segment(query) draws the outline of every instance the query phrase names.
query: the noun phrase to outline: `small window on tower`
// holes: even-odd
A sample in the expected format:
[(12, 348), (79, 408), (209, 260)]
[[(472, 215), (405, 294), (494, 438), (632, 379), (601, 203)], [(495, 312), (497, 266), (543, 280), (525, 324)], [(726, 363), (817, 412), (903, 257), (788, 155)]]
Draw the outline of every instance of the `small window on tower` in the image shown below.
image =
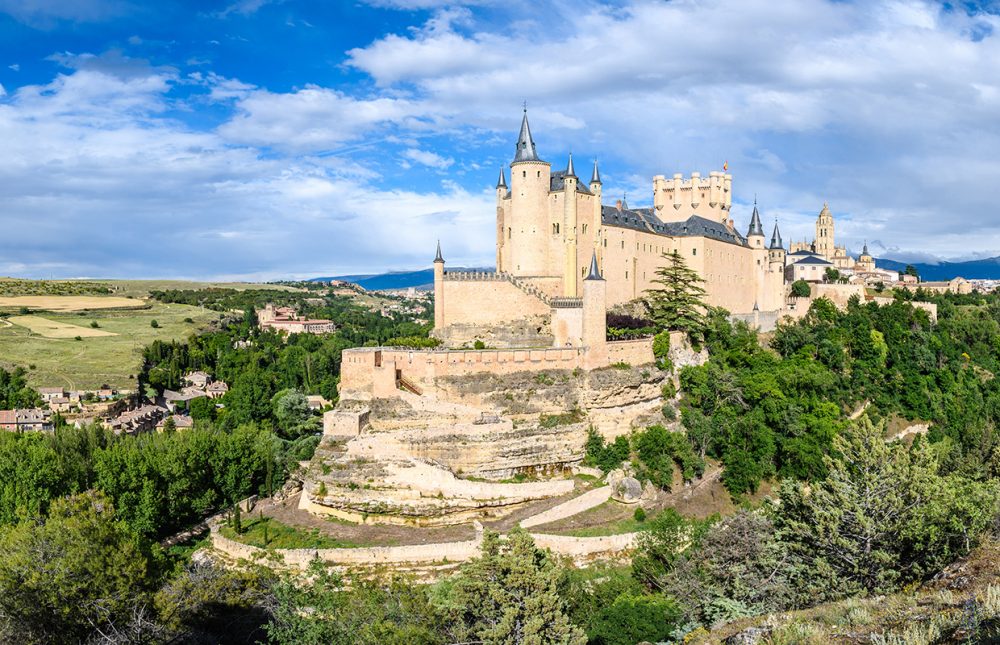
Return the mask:
[(693, 249), (692, 250), (692, 255), (695, 256), (697, 255), (697, 249), (695, 248)]
[(553, 223), (552, 227), (553, 229), (552, 231), (554, 235), (559, 233), (559, 224), (557, 223)]
[(525, 178), (526, 178), (526, 171), (522, 171), (522, 177)]
[(583, 224), (582, 229), (582, 233), (585, 234), (587, 233), (587, 224)]

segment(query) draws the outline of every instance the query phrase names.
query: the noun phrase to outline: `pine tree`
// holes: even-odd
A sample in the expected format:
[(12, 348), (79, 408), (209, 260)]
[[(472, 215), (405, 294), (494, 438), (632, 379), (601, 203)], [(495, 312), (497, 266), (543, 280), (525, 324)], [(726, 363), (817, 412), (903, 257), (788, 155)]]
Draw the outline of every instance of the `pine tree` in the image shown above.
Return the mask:
[(483, 539), (481, 557), (466, 564), (456, 582), (454, 604), (458, 608), (457, 627), (463, 640), (481, 642), (487, 645), (514, 644), (542, 644), (583, 645), (587, 640), (584, 631), (571, 623), (566, 612), (565, 603), (558, 593), (560, 572), (548, 551), (537, 549), (530, 534), (521, 529), (514, 529), (504, 541), (495, 532), (487, 532)]
[(703, 281), (696, 271), (689, 268), (682, 257), (675, 251), (671, 253), (664, 253), (663, 258), (668, 261), (657, 270), (653, 283), (661, 286), (648, 289), (644, 301), (650, 316), (661, 328), (670, 331), (683, 331), (693, 338), (699, 337), (704, 331), (707, 325), (705, 314), (707, 307), (703, 299), (707, 291), (701, 286)]

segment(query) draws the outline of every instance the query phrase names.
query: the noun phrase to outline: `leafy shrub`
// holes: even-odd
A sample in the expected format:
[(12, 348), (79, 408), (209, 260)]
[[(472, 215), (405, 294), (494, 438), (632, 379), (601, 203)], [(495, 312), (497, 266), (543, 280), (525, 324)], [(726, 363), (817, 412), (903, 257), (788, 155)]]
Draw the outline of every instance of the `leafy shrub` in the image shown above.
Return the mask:
[(629, 439), (623, 435), (618, 436), (613, 442), (607, 443), (601, 435), (592, 426), (588, 431), (584, 464), (599, 468), (606, 473), (621, 466), (622, 462), (628, 460), (630, 451)]
[(792, 283), (791, 294), (796, 297), (809, 297), (811, 293), (811, 289), (808, 282), (800, 279)]
[(635, 435), (634, 441), (639, 460), (638, 474), (640, 479), (648, 479), (658, 486), (666, 490), (671, 488), (674, 464), (680, 467), (684, 479), (688, 481), (704, 474), (705, 462), (694, 451), (691, 445), (683, 434), (666, 430), (663, 426), (655, 425)]
[(157, 320), (155, 319), (154, 319), (150, 321), (150, 324), (151, 328), (159, 328), (159, 324)]

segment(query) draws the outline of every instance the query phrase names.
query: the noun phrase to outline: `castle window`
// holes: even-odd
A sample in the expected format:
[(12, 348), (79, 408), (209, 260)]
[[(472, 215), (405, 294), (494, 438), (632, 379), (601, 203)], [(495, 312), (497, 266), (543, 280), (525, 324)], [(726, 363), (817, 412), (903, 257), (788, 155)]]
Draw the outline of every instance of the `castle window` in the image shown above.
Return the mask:
[(553, 223), (552, 226), (552, 233), (554, 234), (558, 234), (559, 232), (559, 224), (557, 223)]
[(539, 179), (540, 177), (540, 171), (537, 171), (537, 175), (536, 175)]
[(695, 256), (697, 255), (697, 249), (695, 248), (696, 249), (692, 249), (692, 255)]
[(628, 272), (626, 269), (625, 273), (625, 277), (627, 280), (628, 276)]
[(508, 239), (511, 239), (512, 234), (512, 230), (509, 226), (508, 231)]
[(582, 229), (583, 234), (586, 234), (587, 232), (587, 224), (583, 224)]
[(526, 178), (526, 171), (522, 171), (522, 174), (523, 178)]
[(621, 243), (621, 248), (624, 249), (625, 244), (623, 239)]

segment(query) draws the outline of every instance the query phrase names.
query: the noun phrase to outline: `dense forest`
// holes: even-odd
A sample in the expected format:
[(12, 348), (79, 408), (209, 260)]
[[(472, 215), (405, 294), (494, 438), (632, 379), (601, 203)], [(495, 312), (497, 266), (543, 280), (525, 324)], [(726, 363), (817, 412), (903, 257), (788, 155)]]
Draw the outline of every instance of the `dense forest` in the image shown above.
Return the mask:
[[(998, 390), (994, 376), (1000, 365), (1000, 297), (937, 295), (938, 321), (908, 304), (915, 294), (899, 293), (895, 303), (883, 307), (854, 301), (843, 312), (818, 299), (806, 317), (762, 336), (714, 311), (699, 321), (698, 340), (709, 350), (707, 364), (680, 370), (681, 391), (664, 410), (669, 426), (653, 426), (609, 444), (593, 433), (587, 443), (588, 460), (606, 470), (630, 459), (641, 476), (668, 487), (675, 467), (689, 480), (700, 477), (708, 459), (723, 464), (723, 483), (745, 508), (733, 516), (693, 520), (668, 510), (645, 519), (639, 545), (629, 563), (579, 570), (534, 547), (529, 535), (516, 531), (504, 540), (488, 533), (482, 555), (437, 584), (419, 585), (403, 576), (359, 580), (316, 569), (310, 586), (261, 566), (232, 570), (158, 546), (156, 541), (251, 493), (267, 493), (281, 483), (288, 463), (310, 450), (315, 424), (300, 398), (337, 376), (331, 348), (376, 340), (351, 337), (285, 339), (255, 332), (251, 310), (223, 331), (146, 349), (146, 383), (165, 388), (189, 368), (205, 369), (233, 383), (224, 412), (200, 411), (196, 429), (153, 436), (114, 437), (97, 428), (60, 428), (52, 435), (0, 434), (0, 546), (8, 556), (0, 560), (0, 636), (11, 642), (269, 642), (282, 643), (596, 643), (676, 642), (737, 618), (809, 606), (838, 598), (891, 593), (927, 579), (992, 535), (998, 519)], [(988, 606), (969, 606), (978, 617), (976, 639), (994, 637), (998, 618)], [(902, 422), (927, 422), (927, 433), (892, 441), (889, 428)], [(3, 396), (17, 396), (24, 388), (16, 374), (0, 374)], [(750, 495), (767, 479), (773, 486), (773, 498), (752, 504)], [(381, 333), (416, 335), (426, 331), (401, 322)]]

